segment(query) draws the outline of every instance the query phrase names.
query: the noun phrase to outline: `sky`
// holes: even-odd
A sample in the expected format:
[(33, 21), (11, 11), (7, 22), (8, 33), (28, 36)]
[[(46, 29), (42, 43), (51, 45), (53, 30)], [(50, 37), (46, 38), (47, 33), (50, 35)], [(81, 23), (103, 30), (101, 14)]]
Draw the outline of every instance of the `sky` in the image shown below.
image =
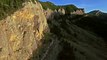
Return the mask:
[(39, 0), (42, 1), (49, 1), (57, 5), (62, 5), (73, 4), (79, 8), (84, 8), (85, 10), (85, 12), (89, 12), (95, 10), (99, 10), (107, 13), (107, 0)]

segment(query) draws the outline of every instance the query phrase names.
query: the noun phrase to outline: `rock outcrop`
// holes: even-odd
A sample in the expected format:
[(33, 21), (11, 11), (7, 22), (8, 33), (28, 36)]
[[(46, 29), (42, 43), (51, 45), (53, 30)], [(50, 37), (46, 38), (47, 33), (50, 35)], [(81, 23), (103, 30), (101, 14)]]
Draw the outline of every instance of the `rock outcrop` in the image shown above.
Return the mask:
[(65, 9), (61, 8), (59, 10), (58, 8), (58, 13), (59, 11), (60, 15), (64, 15), (65, 13)]
[(47, 19), (50, 20), (54, 19), (54, 15), (55, 16), (65, 15), (65, 9), (61, 8), (60, 7), (57, 11), (56, 9), (54, 10), (48, 8), (47, 10), (44, 10), (44, 13)]
[(76, 11), (72, 12), (71, 13), (71, 14), (82, 15), (84, 14), (84, 9), (77, 9)]
[(44, 13), (47, 19), (52, 19), (53, 17), (52, 13), (53, 15), (53, 10), (52, 10), (48, 8), (47, 10), (44, 10)]
[(27, 60), (32, 56), (34, 49), (35, 51), (38, 47), (39, 46), (41, 45), (41, 42), (40, 42), (42, 38), (44, 35), (45, 31), (48, 31), (48, 27), (45, 16), (44, 16), (42, 7), (40, 3), (36, 2), (34, 3), (30, 2), (26, 2), (24, 7), (21, 9), (17, 11), (13, 14), (10, 16), (9, 16), (5, 19), (1, 21), (0, 22), (0, 60)]

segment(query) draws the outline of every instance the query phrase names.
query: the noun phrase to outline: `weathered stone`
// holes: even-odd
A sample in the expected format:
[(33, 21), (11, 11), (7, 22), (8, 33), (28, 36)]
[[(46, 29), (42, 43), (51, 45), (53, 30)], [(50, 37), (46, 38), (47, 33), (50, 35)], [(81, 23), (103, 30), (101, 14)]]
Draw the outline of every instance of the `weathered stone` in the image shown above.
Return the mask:
[(44, 11), (44, 13), (47, 19), (52, 19), (53, 17), (52, 13), (53, 15), (53, 11), (52, 10), (48, 8), (48, 9)]
[(0, 32), (0, 60), (28, 60), (32, 54), (34, 50), (36, 50), (38, 48), (38, 44), (40, 45), (41, 43), (40, 42), (43, 36), (44, 30), (45, 32), (47, 28), (48, 28), (45, 16), (44, 15), (42, 7), (40, 4), (41, 3), (35, 2), (35, 4), (30, 2), (26, 2), (24, 7), (21, 9), (15, 12), (15, 13), (10, 16), (9, 16), (5, 19), (1, 21), (0, 22), (0, 29), (1, 27)]
[(82, 15), (84, 14), (84, 10), (82, 9), (78, 9), (78, 10), (71, 12), (71, 14)]
[(57, 11), (61, 14), (60, 15), (66, 14), (65, 13), (65, 9), (61, 8)]

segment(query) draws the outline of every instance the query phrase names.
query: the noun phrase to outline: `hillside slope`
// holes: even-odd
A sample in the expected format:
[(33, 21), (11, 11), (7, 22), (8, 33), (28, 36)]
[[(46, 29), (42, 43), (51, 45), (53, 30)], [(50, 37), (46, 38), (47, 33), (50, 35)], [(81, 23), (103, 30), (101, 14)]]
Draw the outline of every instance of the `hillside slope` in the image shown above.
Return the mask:
[[(61, 14), (58, 12), (52, 13), (53, 17), (49, 19), (47, 17), (47, 19), (41, 4), (38, 2), (26, 2), (23, 8), (22, 8), (18, 10), (1, 21), (0, 22), (0, 29), (1, 27), (0, 34), (0, 60), (107, 60), (107, 44), (104, 39), (93, 32), (93, 30), (92, 30), (84, 29), (88, 27), (86, 26), (82, 27), (84, 26), (80, 23), (84, 23), (86, 21), (78, 20), (84, 18), (84, 15), (78, 17), (78, 16), (67, 14)], [(89, 24), (90, 28), (91, 29), (91, 26)], [(98, 21), (98, 23), (96, 22), (98, 25), (99, 23)], [(73, 9), (72, 7), (69, 8)], [(95, 23), (95, 26), (96, 28), (96, 24)], [(67, 6), (69, 6), (68, 4)], [(88, 21), (90, 21), (89, 19)], [(87, 23), (86, 25), (88, 25)]]
[(80, 27), (84, 29), (92, 32), (96, 34), (105, 39), (106, 43), (107, 41), (107, 37), (106, 39), (107, 31), (107, 19), (106, 21), (107, 17), (106, 18), (107, 14), (102, 15), (102, 14), (98, 16), (94, 15), (86, 14), (88, 15), (77, 15), (73, 17), (68, 18), (71, 19), (74, 24), (79, 26)]
[[(59, 53), (60, 54), (56, 55), (53, 56), (57, 56), (57, 60), (107, 60), (107, 47), (105, 42), (102, 38), (97, 36), (98, 35), (94, 35), (94, 33), (90, 32), (79, 27), (73, 24), (71, 20), (68, 20), (66, 15), (62, 15), (59, 17), (55, 16), (53, 20), (49, 20), (48, 23), (50, 28), (50, 32), (54, 34), (52, 35), (55, 35), (58, 41), (60, 41), (59, 43), (61, 50), (61, 52), (60, 49), (57, 51), (60, 51)], [(44, 59), (47, 60), (52, 60), (50, 59)], [(54, 60), (53, 57), (52, 59)], [(51, 56), (51, 53), (50, 54)]]
[(107, 60), (107, 45), (103, 38), (98, 36), (98, 35), (91, 31), (89, 31), (79, 27), (73, 23), (71, 19), (69, 17), (71, 16), (67, 15), (58, 15), (60, 16), (54, 15), (54, 18), (50, 19), (46, 19), (48, 20), (48, 24), (50, 29), (50, 33), (44, 36), (44, 40), (43, 45), (39, 51), (38, 55), (33, 54), (35, 55), (31, 58), (34, 60), (38, 59), (41, 60)]

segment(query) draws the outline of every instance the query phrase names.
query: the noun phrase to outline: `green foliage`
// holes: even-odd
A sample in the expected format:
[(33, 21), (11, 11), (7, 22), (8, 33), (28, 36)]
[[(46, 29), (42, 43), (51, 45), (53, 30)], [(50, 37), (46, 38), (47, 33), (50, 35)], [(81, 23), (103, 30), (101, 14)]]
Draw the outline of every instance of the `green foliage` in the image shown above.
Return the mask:
[(67, 5), (59, 6), (60, 8), (64, 8), (67, 14), (78, 9), (77, 7), (71, 4), (72, 5)]
[(53, 10), (57, 9), (57, 6), (52, 3), (48, 1), (46, 2), (40, 2), (42, 5), (44, 10), (45, 8), (45, 11), (48, 7), (49, 8)]
[(15, 11), (17, 9), (21, 7), (23, 2), (25, 2), (25, 0), (0, 0), (0, 19), (1, 19), (7, 16), (8, 15), (9, 15)]
[(58, 10), (60, 8), (64, 8), (66, 11), (66, 13), (69, 13), (73, 11), (79, 9), (77, 7), (71, 4), (72, 5), (60, 5), (58, 6), (48, 1), (46, 2), (40, 2), (45, 10), (48, 8), (53, 9), (51, 10), (56, 10), (54, 9)]
[[(29, 0), (0, 0), (0, 20), (11, 14), (18, 9), (22, 7), (23, 7), (22, 4), (23, 3), (27, 1), (31, 1)], [(31, 0), (34, 1), (35, 1), (35, 0)], [(39, 0), (36, 0), (37, 1)]]
[[(0, 20), (11, 14), (15, 11), (21, 8), (22, 6), (23, 8), (22, 3), (23, 3), (27, 1), (31, 1), (29, 0), (0, 0)], [(45, 10), (48, 8), (53, 9), (51, 10), (56, 10), (54, 9), (58, 10), (59, 8), (63, 8), (67, 11), (65, 12), (68, 13), (77, 9), (79, 8), (75, 7), (77, 6), (71, 5), (57, 6), (50, 2), (41, 2), (38, 0), (36, 0), (40, 2), (42, 5)], [(35, 0), (34, 0), (32, 0), (34, 3)]]

